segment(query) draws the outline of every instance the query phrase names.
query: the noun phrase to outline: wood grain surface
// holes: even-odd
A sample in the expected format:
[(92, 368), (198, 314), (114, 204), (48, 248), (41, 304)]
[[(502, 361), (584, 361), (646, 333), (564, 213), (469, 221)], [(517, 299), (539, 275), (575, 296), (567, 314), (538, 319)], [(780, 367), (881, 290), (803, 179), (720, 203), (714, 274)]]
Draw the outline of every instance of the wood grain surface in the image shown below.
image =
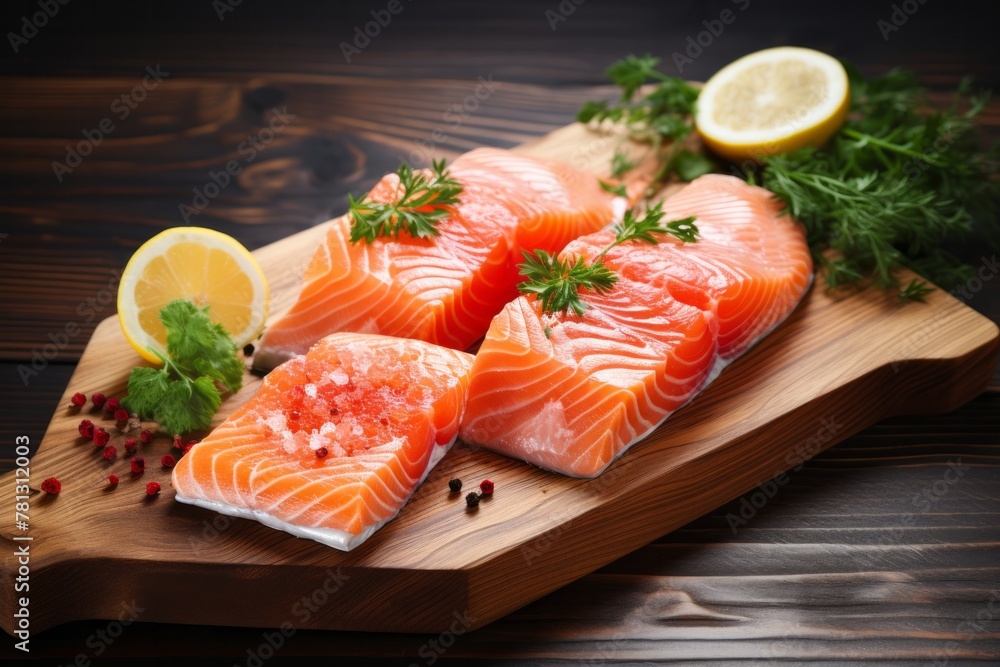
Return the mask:
[[(343, 211), (347, 192), (360, 193), (440, 126), (447, 134), (434, 148), (447, 155), (478, 145), (509, 146), (567, 124), (581, 101), (610, 95), (601, 70), (625, 52), (662, 54), (667, 73), (678, 73), (670, 61), (727, 3), (587, 2), (553, 31), (544, 14), (559, 3), (419, 3), (349, 65), (337, 47), (378, 3), (282, 3), (281, 7), (244, 2), (221, 22), (209, 3), (182, 0), (167, 5), (74, 0), (18, 54), (0, 50), (0, 233), (0, 460), (0, 469), (10, 467), (13, 437), (27, 433), (36, 446), (93, 329), (114, 306), (89, 307), (140, 243), (161, 228), (182, 223), (176, 208), (224, 164), (240, 141), (264, 127), (264, 114), (276, 103), (297, 114), (295, 138), (280, 136), (258, 156), (256, 169), (214, 201), (195, 223), (218, 227), (254, 249)], [(996, 618), (977, 621), (997, 587), (1000, 550), (997, 462), (1000, 405), (994, 393), (948, 415), (895, 419), (871, 428), (812, 460), (734, 536), (724, 518), (739, 509), (739, 500), (486, 628), (460, 636), (435, 664), (590, 661), (616, 665), (674, 659), (689, 664), (871, 664), (880, 658), (900, 664), (995, 664), (1000, 651)], [(702, 80), (728, 61), (754, 49), (788, 43), (812, 46), (849, 59), (871, 74), (896, 66), (914, 69), (940, 102), (966, 73), (992, 88), (1000, 82), (1000, 47), (988, 3), (926, 3), (886, 40), (876, 24), (892, 14), (891, 4), (848, 2), (804, 8), (796, 2), (755, 2), (682, 73)], [(143, 623), (141, 617), (101, 655), (100, 664), (157, 664), (157, 656), (215, 656), (211, 664), (247, 664), (247, 651), (261, 645), (261, 631)], [(429, 643), (440, 637), (300, 631), (267, 665), (324, 655), (351, 656), (347, 664), (429, 664)], [(172, 74), (114, 133), (60, 184), (50, 164), (106, 115), (113, 100), (141, 81), (143, 68), (159, 63)], [(697, 605), (707, 606), (722, 577), (732, 576), (727, 608), (751, 619), (725, 628), (717, 621), (661, 615), (646, 601), (681, 588), (677, 574)], [(31, 656), (66, 665), (77, 655), (94, 660), (93, 634), (108, 627), (104, 622), (77, 622), (34, 637)], [(502, 85), (456, 128), (442, 115), (472, 92), (479, 75)], [(18, 370), (70, 321), (81, 328), (26, 384)], [(972, 460), (972, 471), (929, 507), (913, 498), (940, 480), (950, 459)], [(991, 280), (973, 294), (968, 305), (1000, 321), (1000, 281)], [(836, 589), (821, 600), (797, 577), (841, 574)], [(974, 241), (953, 249), (974, 266), (997, 250)], [(38, 8), (31, 0), (3, 7), (10, 30)], [(1000, 135), (1000, 104), (992, 101), (983, 117), (986, 140)], [(867, 571), (883, 572), (890, 581), (871, 596)], [(4, 645), (0, 657), (23, 658)], [(623, 576), (606, 586), (609, 569)]]

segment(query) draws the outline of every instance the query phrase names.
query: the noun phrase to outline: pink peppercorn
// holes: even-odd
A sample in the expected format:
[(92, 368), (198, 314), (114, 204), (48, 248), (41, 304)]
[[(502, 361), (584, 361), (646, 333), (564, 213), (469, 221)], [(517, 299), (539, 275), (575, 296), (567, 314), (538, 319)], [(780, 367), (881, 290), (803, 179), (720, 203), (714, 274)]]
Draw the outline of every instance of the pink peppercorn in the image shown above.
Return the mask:
[(170, 468), (174, 467), (176, 465), (176, 461), (175, 457), (169, 454), (166, 454), (161, 457), (161, 464), (163, 467)]
[(157, 495), (160, 491), (161, 487), (158, 482), (153, 481), (146, 484), (146, 495), (151, 497)]
[(144, 472), (145, 462), (144, 457), (140, 456), (136, 456), (131, 459), (130, 463), (130, 467), (133, 473), (138, 474)]
[(94, 434), (94, 425), (89, 419), (84, 419), (79, 423), (78, 429), (80, 436), (88, 439), (92, 439)]
[(93, 442), (96, 447), (103, 447), (108, 444), (110, 438), (110, 434), (102, 427), (96, 429), (93, 434)]
[(103, 407), (106, 401), (106, 398), (104, 394), (98, 392), (92, 395), (91, 400), (95, 408), (99, 408)]

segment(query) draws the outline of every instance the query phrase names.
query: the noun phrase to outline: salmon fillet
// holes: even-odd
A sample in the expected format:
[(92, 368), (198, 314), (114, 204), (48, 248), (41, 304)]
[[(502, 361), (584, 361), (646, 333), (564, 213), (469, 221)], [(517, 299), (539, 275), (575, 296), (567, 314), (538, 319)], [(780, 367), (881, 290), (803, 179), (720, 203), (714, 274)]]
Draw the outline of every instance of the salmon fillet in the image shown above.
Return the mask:
[[(171, 477), (178, 501), (261, 522), (269, 526), (343, 550), (356, 547), (397, 514), (420, 483), (454, 443), (464, 408), (472, 355), (423, 342), (363, 334), (339, 333), (322, 339), (305, 355), (295, 356), (267, 375), (258, 393), (180, 459)], [(325, 457), (316, 453), (325, 447)]]
[[(304, 353), (317, 339), (337, 331), (371, 333), (422, 340), (464, 350), (483, 336), (493, 316), (517, 295), (518, 265), (522, 260), (522, 250), (544, 249), (559, 252), (570, 240), (605, 227), (628, 205), (626, 200), (601, 190), (597, 177), (556, 162), (516, 155), (499, 149), (482, 148), (459, 157), (449, 167), (450, 175), (464, 186), (452, 214), (438, 223), (439, 236), (423, 239), (408, 237), (378, 238), (372, 243), (350, 241), (351, 221), (347, 215), (332, 221), (304, 276), (301, 293), (296, 303), (267, 329), (255, 356), (254, 367), (266, 371), (292, 355)], [(367, 196), (373, 201), (389, 202), (398, 197), (398, 176), (394, 173), (384, 177)]]
[[(468, 403), (461, 430), (461, 439), (557, 472), (579, 477), (594, 477), (700, 391), (731, 360), (741, 354), (791, 313), (812, 282), (812, 262), (801, 226), (784, 215), (770, 192), (729, 176), (712, 175), (700, 177), (664, 203), (665, 220), (695, 215), (701, 238), (693, 244), (667, 237), (656, 245), (628, 243), (610, 250), (603, 262), (621, 277), (608, 294), (580, 291), (588, 309), (580, 316), (571, 313), (545, 314), (533, 296), (517, 298), (494, 319), (473, 364)], [(563, 258), (582, 257), (591, 261), (614, 240), (614, 232), (608, 229), (571, 242), (561, 254)]]

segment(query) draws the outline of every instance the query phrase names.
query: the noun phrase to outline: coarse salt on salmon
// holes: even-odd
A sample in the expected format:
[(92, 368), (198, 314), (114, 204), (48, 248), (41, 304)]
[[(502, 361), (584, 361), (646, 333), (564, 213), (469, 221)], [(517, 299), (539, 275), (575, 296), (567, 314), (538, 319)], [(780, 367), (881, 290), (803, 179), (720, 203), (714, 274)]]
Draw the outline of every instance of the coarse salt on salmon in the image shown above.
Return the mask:
[[(178, 501), (257, 521), (274, 528), (346, 551), (358, 546), (394, 516), (454, 442), (464, 407), (472, 355), (424, 342), (364, 334), (340, 333), (323, 338), (305, 354), (292, 358), (269, 373), (258, 392), (179, 461), (171, 477)], [(327, 449), (324, 457), (316, 456), (321, 447)]]

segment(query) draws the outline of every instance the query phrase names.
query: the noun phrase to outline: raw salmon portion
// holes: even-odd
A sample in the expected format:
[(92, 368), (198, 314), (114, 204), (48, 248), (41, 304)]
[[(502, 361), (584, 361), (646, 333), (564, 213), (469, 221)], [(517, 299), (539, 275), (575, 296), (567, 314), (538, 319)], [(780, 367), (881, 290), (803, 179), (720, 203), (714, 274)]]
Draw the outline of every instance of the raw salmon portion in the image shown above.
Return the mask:
[[(518, 268), (523, 249), (561, 250), (570, 240), (606, 226), (623, 210), (627, 202), (600, 189), (597, 177), (562, 164), (513, 154), (502, 150), (483, 148), (461, 156), (449, 166), (450, 175), (464, 186), (452, 214), (438, 224), (439, 236), (428, 238), (378, 238), (372, 244), (350, 242), (351, 221), (347, 215), (332, 221), (305, 274), (301, 294), (290, 310), (268, 327), (254, 361), (256, 367), (265, 371), (292, 355), (304, 353), (317, 339), (337, 331), (372, 333), (422, 340), (463, 350), (483, 336), (493, 316), (517, 295)], [(383, 178), (368, 195), (372, 201), (389, 202), (398, 198), (398, 177), (393, 173)]]
[[(227, 514), (258, 520), (266, 525), (346, 551), (358, 545), (397, 514), (420, 483), (454, 443), (464, 408), (472, 355), (423, 342), (363, 334), (339, 333), (324, 338), (303, 355), (294, 357), (270, 372), (257, 393), (180, 460), (172, 473), (177, 500)], [(320, 447), (328, 450), (325, 458), (316, 455)]]
[[(584, 290), (580, 294), (589, 307), (581, 317), (571, 313), (543, 315), (535, 297), (519, 297), (495, 318), (474, 362), (461, 439), (552, 470), (577, 477), (592, 477), (601, 473), (611, 462), (699, 392), (724, 366), (790, 314), (810, 284), (812, 267), (802, 228), (781, 213), (769, 192), (728, 176), (701, 176), (665, 203), (666, 220), (694, 215), (702, 239), (687, 244), (668, 237), (657, 245), (631, 243), (616, 247), (605, 256), (604, 263), (621, 277), (607, 295)], [(593, 259), (614, 240), (614, 233), (607, 229), (569, 243), (561, 256)]]

